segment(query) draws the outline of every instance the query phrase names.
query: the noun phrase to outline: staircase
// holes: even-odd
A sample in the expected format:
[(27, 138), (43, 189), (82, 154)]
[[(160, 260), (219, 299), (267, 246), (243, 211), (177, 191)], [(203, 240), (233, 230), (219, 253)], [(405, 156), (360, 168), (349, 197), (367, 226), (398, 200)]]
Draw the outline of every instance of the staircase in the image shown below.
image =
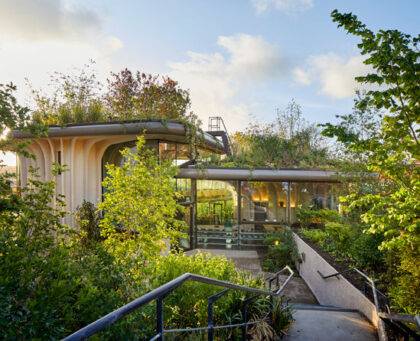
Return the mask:
[(373, 341), (378, 339), (376, 330), (358, 311), (319, 305), (293, 304), (295, 321), (291, 326), (284, 340), (289, 341), (306, 341), (310, 340), (317, 341), (329, 340), (334, 341)]
[[(326, 340), (333, 341), (369, 341), (377, 340), (377, 329), (358, 311), (329, 306), (319, 305), (315, 297), (301, 277), (294, 276), (283, 290), (283, 294), (292, 305), (294, 311), (293, 316), (295, 320), (288, 331), (286, 336), (281, 340), (294, 341), (322, 341)], [(206, 249), (197, 249), (186, 252), (188, 254), (194, 254), (198, 252), (204, 252), (216, 256), (224, 256), (228, 259), (233, 261), (238, 269), (248, 271), (257, 276), (263, 274), (266, 278), (274, 275), (262, 272), (260, 256), (255, 250), (246, 250)], [(280, 282), (283, 283), (287, 276), (285, 275), (279, 275)]]
[(222, 118), (222, 117), (218, 116), (209, 117), (208, 131), (206, 132), (215, 137), (221, 137), (225, 152), (228, 156), (232, 155), (231, 142), (226, 127)]

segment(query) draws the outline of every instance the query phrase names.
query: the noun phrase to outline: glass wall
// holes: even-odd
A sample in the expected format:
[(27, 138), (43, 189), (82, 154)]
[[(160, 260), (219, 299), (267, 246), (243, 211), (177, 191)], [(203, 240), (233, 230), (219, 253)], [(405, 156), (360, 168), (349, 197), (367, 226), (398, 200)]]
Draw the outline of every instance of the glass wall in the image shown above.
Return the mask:
[(211, 247), (211, 246), (231, 248), (236, 246), (238, 242), (238, 236), (237, 215), (238, 209), (237, 190), (237, 183), (235, 182), (208, 180), (197, 180), (196, 186), (197, 188), (197, 193), (195, 225), (196, 239), (197, 245), (204, 247)]
[(197, 226), (201, 225), (202, 226), (208, 225), (209, 226), (234, 226), (237, 222), (237, 194), (235, 184), (230, 182), (210, 180), (197, 180), (197, 209), (196, 222)]
[(185, 162), (189, 160), (189, 146), (186, 144), (168, 142), (160, 141), (159, 144), (159, 154), (160, 160), (172, 160), (175, 165), (180, 165)]
[[(197, 241), (200, 246), (208, 247), (224, 245), (229, 248), (234, 247), (261, 246), (266, 235), (280, 230), (296, 221), (296, 212), (298, 208), (303, 207), (338, 209), (337, 200), (337, 185), (329, 183), (271, 182), (243, 181), (227, 181), (197, 180), (197, 191), (196, 214), (194, 226), (197, 234)], [(238, 199), (238, 189), (241, 191)]]
[(296, 210), (300, 207), (304, 207), (318, 209), (324, 209), (322, 208), (337, 210), (338, 208), (337, 192), (338, 188), (338, 184), (313, 182), (308, 183), (306, 182), (297, 182), (291, 183), (290, 204), (290, 222), (292, 223), (296, 221)]
[(242, 229), (246, 231), (274, 231), (282, 225), (287, 224), (287, 204), (288, 200), (287, 195), (288, 182), (257, 182), (243, 181), (241, 184), (241, 217)]

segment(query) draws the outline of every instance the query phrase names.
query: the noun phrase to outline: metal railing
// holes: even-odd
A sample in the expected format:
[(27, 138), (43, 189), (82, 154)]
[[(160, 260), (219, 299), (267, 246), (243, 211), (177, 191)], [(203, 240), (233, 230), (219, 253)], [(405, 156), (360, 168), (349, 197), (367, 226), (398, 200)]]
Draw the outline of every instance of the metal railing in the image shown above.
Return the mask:
[[(375, 306), (379, 318), (378, 327), (378, 336), (381, 341), (388, 340), (388, 334), (392, 334), (394, 338), (400, 339), (401, 337), (405, 341), (412, 340), (420, 340), (420, 334), (405, 324), (410, 323), (415, 326), (418, 331), (420, 331), (420, 316), (405, 315), (397, 314), (392, 314), (390, 310), (390, 305), (388, 299), (385, 294), (384, 294), (376, 288), (374, 280), (358, 269), (356, 268), (350, 268), (346, 270), (328, 275), (324, 275), (319, 271), (316, 272), (324, 279), (335, 277), (339, 279), (339, 276), (353, 271), (360, 275), (366, 282), (371, 289), (373, 302)], [(386, 308), (386, 312), (382, 311)], [(366, 296), (366, 289), (364, 293)]]
[[(285, 287), (293, 277), (294, 273), (288, 265), (268, 279), (270, 289), (266, 290), (238, 285), (230, 282), (219, 280), (190, 273), (186, 273), (159, 287), (108, 314), (63, 339), (67, 341), (85, 340), (89, 337), (98, 333), (132, 312), (153, 301), (156, 301), (156, 334), (149, 340), (163, 340), (166, 333), (201, 331), (207, 331), (207, 337), (208, 341), (213, 341), (215, 330), (234, 328), (242, 328), (242, 339), (246, 340), (246, 331), (248, 326), (263, 321), (247, 321), (247, 308), (250, 302), (255, 298), (261, 295), (272, 298), (280, 296)], [(164, 329), (164, 317), (163, 310), (164, 300), (167, 295), (187, 281), (193, 281), (218, 286), (225, 289), (218, 293), (208, 297), (208, 323), (206, 327), (196, 328), (172, 329)], [(213, 306), (215, 302), (226, 294), (228, 290), (237, 290), (252, 294), (254, 295), (243, 302), (242, 313), (243, 323), (215, 326), (213, 322)], [(289, 272), (289, 276), (281, 286), (279, 276), (286, 271)], [(276, 282), (277, 286), (275, 290), (271, 290), (273, 282)]]
[(208, 126), (208, 132), (213, 135), (222, 137), (222, 141), (224, 145), (226, 151), (229, 156), (232, 152), (231, 148), (232, 144), (226, 126), (222, 117), (218, 116), (211, 116), (213, 117), (209, 117)]

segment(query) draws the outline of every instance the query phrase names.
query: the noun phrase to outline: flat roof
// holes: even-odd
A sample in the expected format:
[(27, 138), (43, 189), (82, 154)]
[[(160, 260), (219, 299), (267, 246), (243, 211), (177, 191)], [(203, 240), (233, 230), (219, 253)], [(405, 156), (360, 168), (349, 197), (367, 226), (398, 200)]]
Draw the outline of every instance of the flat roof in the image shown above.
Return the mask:
[(218, 180), (269, 181), (285, 181), (308, 182), (340, 182), (339, 178), (340, 173), (336, 171), (313, 169), (294, 169), (290, 168), (280, 169), (269, 169), (265, 168), (261, 169), (231, 168), (198, 168), (194, 166), (190, 166), (185, 168), (180, 168), (177, 177), (178, 178)]
[[(187, 131), (185, 125), (179, 121), (167, 120), (169, 121), (159, 120), (136, 120), (134, 121), (126, 121), (106, 122), (90, 123), (70, 124), (63, 126), (49, 126), (47, 136), (48, 138), (60, 137), (89, 136), (120, 135), (138, 135), (143, 134), (150, 135), (154, 135), (164, 140), (165, 135), (181, 137), (185, 139), (187, 135)], [(198, 141), (201, 146), (220, 152), (225, 152), (223, 143), (215, 137), (203, 131), (196, 133), (202, 136), (202, 141)], [(29, 132), (25, 131), (13, 130), (12, 135), (16, 139), (31, 138), (36, 137)]]

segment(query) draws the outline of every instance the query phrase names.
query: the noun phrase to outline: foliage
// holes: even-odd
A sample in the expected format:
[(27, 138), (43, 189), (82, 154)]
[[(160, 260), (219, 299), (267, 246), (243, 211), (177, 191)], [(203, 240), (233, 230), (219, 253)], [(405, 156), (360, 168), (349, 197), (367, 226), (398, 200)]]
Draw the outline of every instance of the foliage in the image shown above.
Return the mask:
[(145, 139), (139, 136), (136, 151), (127, 148), (121, 152), (124, 160), (122, 167), (111, 164), (107, 165), (107, 176), (103, 182), (103, 186), (105, 191), (102, 202), (97, 206), (105, 213), (100, 225), (103, 236), (119, 240), (122, 244), (127, 243), (136, 249), (140, 249), (144, 254), (160, 252), (165, 248), (164, 240), (168, 239), (173, 243), (181, 236), (179, 232), (186, 227), (184, 222), (177, 219), (178, 212), (183, 210), (182, 206), (176, 202), (180, 195), (176, 190), (173, 179), (178, 169), (168, 161), (159, 161), (157, 156), (150, 150), (144, 147)]
[(56, 72), (51, 78), (51, 83), (53, 84), (52, 95), (47, 95), (36, 89), (32, 89), (36, 108), (32, 116), (34, 121), (48, 125), (63, 125), (73, 123), (82, 123), (116, 121), (151, 119), (184, 119), (191, 123), (193, 119), (189, 119), (188, 112), (190, 105), (189, 93), (179, 87), (177, 82), (167, 77), (161, 77), (139, 72), (134, 73), (127, 69), (125, 69), (118, 73), (111, 73), (106, 86), (98, 80), (92, 63), (87, 65), (77, 74), (64, 74)]
[[(6, 134), (11, 130), (17, 129), (22, 131), (26, 131), (30, 132), (36, 136), (42, 135), (45, 131), (43, 125), (37, 124), (31, 124), (29, 108), (22, 106), (18, 104), (14, 94), (17, 89), (15, 85), (11, 83), (9, 84), (0, 84), (0, 134)], [(28, 157), (31, 155), (25, 150), (30, 141), (18, 141), (20, 142), (13, 141), (9, 138), (3, 138), (0, 142), (0, 150), (3, 151), (7, 150), (21, 153)]]
[(266, 237), (264, 242), (267, 247), (267, 251), (264, 256), (263, 263), (263, 267), (265, 271), (275, 272), (281, 270), (284, 266), (288, 265), (293, 267), (300, 260), (295, 242), (294, 242), (292, 230), (285, 229), (280, 232), (274, 233)]
[(148, 74), (142, 73), (138, 71), (134, 74), (127, 68), (118, 73), (111, 73), (111, 79), (108, 79), (108, 90), (104, 97), (109, 109), (112, 120), (126, 120), (150, 118), (161, 119), (176, 119), (185, 115), (190, 106), (190, 100), (188, 91), (184, 90), (179, 87), (177, 82), (167, 77), (162, 77), (161, 82), (159, 77)]
[(51, 83), (54, 87), (49, 95), (44, 94), (39, 90), (32, 88), (32, 92), (35, 104), (35, 109), (32, 115), (33, 121), (47, 125), (63, 125), (71, 123), (80, 123), (106, 121), (107, 119), (106, 109), (100, 96), (101, 84), (97, 79), (96, 73), (90, 68), (94, 65), (90, 63), (81, 70), (79, 74), (72, 74), (68, 75), (56, 72), (51, 76)]
[(315, 227), (319, 227), (324, 226), (326, 222), (337, 221), (338, 223), (341, 219), (340, 213), (335, 210), (325, 209), (317, 209), (313, 207), (301, 207), (296, 210), (296, 216), (299, 223), (302, 227), (306, 228)]
[(243, 167), (272, 167), (276, 168), (287, 167), (318, 167), (331, 165), (329, 153), (316, 125), (310, 124), (303, 119), (301, 107), (296, 102), (291, 101), (284, 111), (278, 110), (276, 121), (269, 124), (263, 124), (255, 123), (249, 126), (245, 132), (237, 132), (232, 137), (233, 156), (227, 158), (222, 161), (222, 165), (226, 166)]
[(100, 216), (95, 205), (90, 202), (83, 200), (82, 204), (77, 208), (76, 213), (76, 222), (79, 228), (81, 235), (81, 241), (86, 244), (95, 241), (101, 240), (101, 235), (99, 225), (100, 220)]
[(305, 237), (317, 244), (324, 250), (332, 254), (337, 260), (346, 262), (348, 265), (357, 267), (366, 272), (379, 275), (383, 270), (385, 263), (384, 254), (378, 249), (382, 241), (381, 236), (374, 236), (363, 233), (361, 228), (349, 223), (327, 222), (325, 228), (307, 229), (303, 229), (299, 232)]
[[(355, 113), (338, 117), (342, 120), (337, 124), (325, 124), (323, 133), (327, 136), (334, 137), (345, 146), (348, 152), (354, 155), (360, 154), (364, 156), (367, 171), (378, 173), (381, 183), (371, 192), (354, 191), (343, 200), (349, 211), (355, 210), (361, 213), (361, 220), (367, 227), (365, 232), (382, 236), (383, 241), (380, 247), (387, 255), (390, 279), (390, 293), (396, 308), (409, 313), (418, 313), (420, 309), (420, 300), (413, 300), (413, 297), (419, 297), (420, 283), (420, 273), (417, 265), (420, 258), (420, 233), (419, 212), (420, 182), (418, 162), (420, 150), (418, 138), (419, 130), (419, 96), (420, 86), (418, 80), (420, 53), (418, 47), (420, 36), (412, 37), (397, 30), (380, 30), (376, 33), (372, 32), (352, 14), (342, 14), (335, 10), (332, 14), (333, 20), (350, 33), (359, 37), (361, 41), (358, 45), (362, 54), (366, 56), (365, 64), (371, 66), (372, 72), (365, 76), (355, 78), (360, 82), (371, 86), (370, 90), (355, 100)], [(366, 116), (366, 122), (378, 122), (379, 129), (373, 133), (364, 134), (356, 129), (354, 123), (357, 118)], [(372, 112), (380, 114), (379, 117), (372, 116)]]

